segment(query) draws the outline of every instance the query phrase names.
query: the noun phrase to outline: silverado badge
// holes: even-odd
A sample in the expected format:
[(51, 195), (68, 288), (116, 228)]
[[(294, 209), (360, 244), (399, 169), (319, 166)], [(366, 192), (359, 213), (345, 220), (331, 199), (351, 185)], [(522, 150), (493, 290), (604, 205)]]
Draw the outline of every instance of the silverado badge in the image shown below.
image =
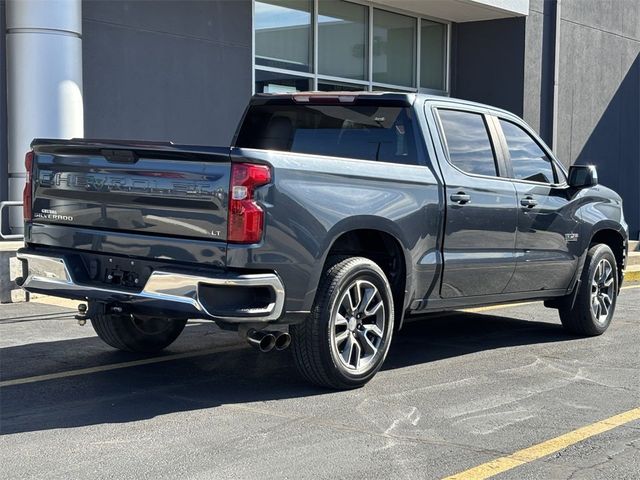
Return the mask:
[(567, 243), (570, 242), (575, 242), (578, 240), (579, 236), (579, 234), (577, 233), (567, 233), (569, 234), (565, 234), (565, 239)]

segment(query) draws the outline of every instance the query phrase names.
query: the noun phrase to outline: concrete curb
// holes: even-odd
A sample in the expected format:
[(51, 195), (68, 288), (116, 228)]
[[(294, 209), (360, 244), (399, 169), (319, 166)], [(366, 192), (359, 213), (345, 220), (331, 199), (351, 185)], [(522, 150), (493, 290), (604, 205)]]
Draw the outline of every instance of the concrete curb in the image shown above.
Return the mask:
[(633, 269), (628, 269), (625, 271), (624, 278), (625, 283), (630, 282), (636, 282), (640, 281), (640, 268), (635, 268)]

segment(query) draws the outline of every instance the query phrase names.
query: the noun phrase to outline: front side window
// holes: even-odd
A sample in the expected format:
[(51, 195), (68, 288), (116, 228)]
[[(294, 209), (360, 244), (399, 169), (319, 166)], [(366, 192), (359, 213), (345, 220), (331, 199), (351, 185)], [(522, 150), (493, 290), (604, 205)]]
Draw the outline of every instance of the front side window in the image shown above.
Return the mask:
[(406, 164), (417, 164), (413, 113), (410, 108), (397, 106), (289, 105), (255, 105), (250, 108), (244, 120), (236, 142), (236, 147), (274, 150)]
[(552, 161), (530, 135), (523, 129), (519, 126), (506, 120), (500, 119), (499, 121), (504, 134), (510, 155), (514, 178), (523, 180), (541, 182), (550, 184), (555, 182)]
[(467, 173), (489, 176), (497, 176), (496, 164), (493, 149), (483, 115), (477, 113), (451, 110), (440, 109), (438, 112), (444, 132), (449, 154), (450, 162), (459, 169)]

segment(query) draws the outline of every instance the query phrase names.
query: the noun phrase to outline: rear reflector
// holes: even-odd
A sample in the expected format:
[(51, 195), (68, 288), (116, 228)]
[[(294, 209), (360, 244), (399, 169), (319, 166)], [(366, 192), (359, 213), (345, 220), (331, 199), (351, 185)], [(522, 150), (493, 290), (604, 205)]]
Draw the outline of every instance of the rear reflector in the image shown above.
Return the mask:
[(34, 151), (28, 151), (25, 156), (25, 167), (26, 173), (25, 184), (23, 192), (23, 214), (24, 220), (32, 220), (32, 174), (34, 155)]
[(230, 186), (228, 229), (227, 241), (231, 243), (240, 243), (245, 244), (261, 242), (264, 226), (264, 210), (254, 201), (254, 192), (257, 187), (267, 184), (271, 181), (271, 172), (269, 167), (265, 165), (242, 163), (232, 163)]

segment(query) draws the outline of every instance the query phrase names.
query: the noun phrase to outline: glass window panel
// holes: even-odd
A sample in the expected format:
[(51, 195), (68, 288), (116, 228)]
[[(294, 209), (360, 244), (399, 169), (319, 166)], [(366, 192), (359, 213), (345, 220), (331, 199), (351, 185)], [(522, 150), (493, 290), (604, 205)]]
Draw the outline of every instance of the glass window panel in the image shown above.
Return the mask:
[(510, 155), (514, 178), (545, 183), (554, 183), (554, 175), (551, 160), (537, 143), (533, 139), (529, 134), (520, 127), (510, 122), (500, 119), (500, 123), (507, 143)]
[(256, 70), (255, 73), (255, 93), (284, 93), (300, 91), (308, 91), (312, 89), (311, 84), (311, 79), (297, 76), (271, 72), (266, 71)]
[(379, 86), (373, 85), (372, 90), (378, 92), (391, 92), (408, 93), (415, 92), (415, 89), (396, 89), (383, 86)]
[(360, 85), (324, 80), (318, 79), (318, 90), (321, 91), (366, 91), (367, 87), (364, 85)]
[(490, 176), (497, 176), (497, 172), (493, 150), (483, 116), (475, 113), (450, 110), (439, 110), (439, 115), (443, 128), (449, 153), (450, 162), (461, 170), (468, 173)]
[(415, 85), (414, 72), (414, 66), (416, 54), (416, 39), (417, 19), (410, 17), (374, 8), (373, 19), (373, 82), (413, 87)]
[(420, 82), (422, 88), (426, 88), (440, 90), (445, 90), (445, 74), (446, 39), (447, 25), (426, 20), (421, 20), (421, 47)]
[(368, 69), (366, 60), (367, 52), (368, 23), (367, 16), (368, 9), (364, 6), (339, 0), (319, 0), (318, 13), (318, 69), (320, 74), (363, 80), (367, 77)]
[(257, 105), (250, 107), (239, 133), (236, 146), (248, 148), (269, 149), (292, 152), (389, 162), (407, 164), (417, 164), (416, 146), (414, 132), (414, 119), (412, 109), (407, 107), (384, 106), (302, 105)]
[(311, 25), (312, 13), (312, 0), (263, 0), (255, 2), (255, 61), (257, 65), (261, 65), (307, 72), (311, 71), (312, 30)]

